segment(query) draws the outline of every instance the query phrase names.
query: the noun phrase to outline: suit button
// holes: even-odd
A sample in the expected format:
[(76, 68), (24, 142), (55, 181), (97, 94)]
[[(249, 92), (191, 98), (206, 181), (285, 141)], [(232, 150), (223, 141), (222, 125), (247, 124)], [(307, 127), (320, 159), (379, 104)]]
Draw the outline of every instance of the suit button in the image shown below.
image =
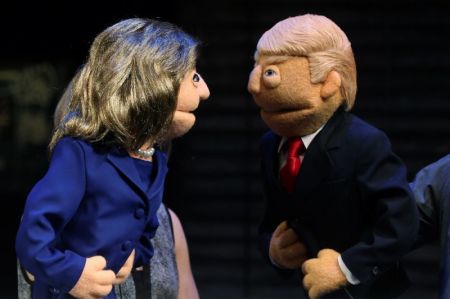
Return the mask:
[(138, 209), (136, 209), (134, 215), (136, 219), (141, 219), (145, 214), (145, 213), (144, 209), (140, 208)]
[(49, 290), (50, 293), (54, 295), (59, 295), (60, 292), (59, 289), (53, 288), (55, 287), (50, 287)]
[(130, 248), (131, 250), (132, 243), (131, 245), (131, 241), (127, 241), (123, 243), (121, 247), (122, 251), (127, 252), (125, 251), (129, 251)]
[(376, 266), (372, 268), (372, 273), (375, 277), (376, 276), (379, 274), (379, 268)]

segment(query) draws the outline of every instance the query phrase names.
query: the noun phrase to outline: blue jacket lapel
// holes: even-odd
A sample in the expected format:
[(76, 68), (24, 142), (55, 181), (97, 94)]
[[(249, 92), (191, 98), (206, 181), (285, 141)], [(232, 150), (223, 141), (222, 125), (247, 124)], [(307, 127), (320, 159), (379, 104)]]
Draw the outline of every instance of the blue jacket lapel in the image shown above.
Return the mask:
[(155, 171), (156, 175), (153, 179), (149, 192), (145, 192), (144, 185), (134, 164), (132, 160), (126, 152), (118, 149), (114, 149), (106, 155), (109, 162), (113, 164), (115, 168), (129, 179), (139, 190), (143, 196), (152, 198), (151, 197), (161, 191), (164, 186), (165, 177), (168, 171), (167, 164), (167, 159), (166, 155), (158, 149), (155, 153), (153, 157), (153, 167), (157, 167), (152, 171)]
[(126, 152), (118, 149), (114, 149), (107, 154), (107, 160), (120, 172), (132, 183), (140, 189), (141, 195), (145, 195), (145, 192), (143, 188), (143, 185), (136, 168), (134, 165), (132, 160)]

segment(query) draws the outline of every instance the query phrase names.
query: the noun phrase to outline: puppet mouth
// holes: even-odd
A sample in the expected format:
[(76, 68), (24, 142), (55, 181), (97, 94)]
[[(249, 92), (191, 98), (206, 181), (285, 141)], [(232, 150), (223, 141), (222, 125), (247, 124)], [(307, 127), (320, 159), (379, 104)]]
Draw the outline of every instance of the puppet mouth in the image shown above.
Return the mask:
[(312, 114), (314, 114), (314, 108), (312, 107), (307, 107), (309, 108), (297, 109), (283, 109), (274, 111), (270, 111), (262, 109), (261, 108), (260, 113), (263, 119), (267, 119), (269, 118), (274, 120), (277, 119), (281, 121), (282, 120), (293, 119), (301, 119), (306, 117)]
[(267, 102), (263, 103), (257, 103), (262, 111), (266, 112), (267, 113), (279, 113), (279, 114), (295, 112), (312, 109), (314, 106), (310, 103), (306, 101), (298, 102), (294, 103), (278, 102)]
[(194, 106), (193, 104), (191, 107), (180, 107), (174, 111), (181, 113), (185, 113), (192, 114), (197, 110), (198, 106), (199, 105)]
[(184, 119), (195, 119), (196, 118), (194, 113), (195, 109), (190, 111), (182, 110), (176, 110), (174, 115), (178, 117), (180, 117)]
[(194, 110), (176, 110), (177, 113), (189, 115), (193, 115), (195, 110), (197, 109), (192, 109)]
[(299, 107), (299, 106), (292, 108), (283, 108), (271, 109), (261, 108), (261, 112), (267, 114), (274, 114), (272, 115), (281, 114), (285, 114), (302, 112), (306, 112), (313, 109), (313, 107), (304, 105), (306, 106), (304, 106)]
[(195, 103), (191, 103), (187, 105), (179, 105), (176, 109), (175, 111), (179, 113), (193, 114), (197, 109), (199, 106), (199, 101)]

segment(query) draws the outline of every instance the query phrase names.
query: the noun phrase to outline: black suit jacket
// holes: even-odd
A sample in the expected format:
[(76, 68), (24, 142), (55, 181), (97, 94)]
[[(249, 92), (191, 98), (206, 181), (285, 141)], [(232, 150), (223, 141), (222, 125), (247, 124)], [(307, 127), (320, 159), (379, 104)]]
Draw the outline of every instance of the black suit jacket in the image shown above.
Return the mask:
[[(270, 131), (264, 135), (261, 146), (262, 154), (262, 169), (264, 192), (267, 202), (266, 212), (260, 227), (260, 233), (265, 253), (268, 257), (268, 248), (271, 234), (279, 223), (288, 219), (309, 249), (313, 258), (319, 249), (330, 248), (340, 252), (345, 265), (361, 282), (360, 288), (374, 289), (373, 284), (387, 269), (392, 268), (396, 261), (410, 250), (418, 230), (418, 217), (413, 198), (406, 179), (406, 170), (400, 159), (392, 152), (389, 140), (384, 133), (351, 114), (339, 109), (314, 139), (306, 151), (293, 194), (286, 194), (280, 186), (278, 175), (278, 148), (281, 138)], [(387, 287), (383, 285), (377, 289)], [(390, 278), (391, 283), (396, 283)]]

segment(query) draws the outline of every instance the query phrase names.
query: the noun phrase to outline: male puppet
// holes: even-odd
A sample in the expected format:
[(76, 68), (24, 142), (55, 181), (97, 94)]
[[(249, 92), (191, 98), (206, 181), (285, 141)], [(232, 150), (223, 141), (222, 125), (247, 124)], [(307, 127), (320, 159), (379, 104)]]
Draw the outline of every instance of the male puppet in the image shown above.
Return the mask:
[(266, 211), (259, 231), (265, 252), (275, 266), (286, 269), (303, 269), (303, 285), (311, 298), (316, 298), (326, 294), (341, 298), (370, 298), (374, 297), (389, 298), (395, 296), (406, 287), (404, 274), (396, 261), (409, 250), (413, 243), (418, 227), (417, 211), (406, 178), (406, 170), (399, 158), (391, 150), (390, 142), (385, 134), (348, 112), (354, 104), (356, 91), (356, 69), (351, 46), (344, 32), (327, 17), (307, 14), (283, 20), (263, 34), (257, 45), (254, 68), (249, 79), (248, 88), (260, 110), (261, 117), (271, 130), (263, 136), (261, 145), (264, 194), (267, 201)]

